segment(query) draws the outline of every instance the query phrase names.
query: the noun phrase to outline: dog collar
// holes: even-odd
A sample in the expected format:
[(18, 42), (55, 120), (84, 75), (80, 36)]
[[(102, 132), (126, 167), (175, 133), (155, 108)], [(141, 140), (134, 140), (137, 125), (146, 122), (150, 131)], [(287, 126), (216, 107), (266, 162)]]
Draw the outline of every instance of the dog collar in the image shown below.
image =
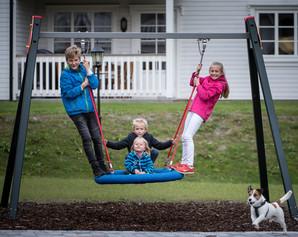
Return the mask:
[[(264, 205), (265, 205), (266, 201), (266, 200), (262, 202), (260, 206), (256, 207), (254, 207), (255, 213), (258, 218), (259, 216), (259, 214), (258, 209)], [(268, 212), (267, 210), (266, 217), (268, 213)], [(268, 208), (268, 210), (269, 210), (269, 209)]]

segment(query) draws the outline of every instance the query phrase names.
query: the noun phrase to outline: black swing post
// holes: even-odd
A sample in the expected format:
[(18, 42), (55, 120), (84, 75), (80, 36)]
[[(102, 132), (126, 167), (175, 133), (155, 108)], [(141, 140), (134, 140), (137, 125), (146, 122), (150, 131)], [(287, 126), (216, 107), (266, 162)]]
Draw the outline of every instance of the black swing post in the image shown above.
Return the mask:
[[(266, 160), (264, 144), (264, 139), (261, 108), (260, 97), (258, 82), (260, 82), (262, 90), (267, 113), (273, 139), (278, 162), (283, 183), (284, 191), (287, 192), (293, 189), (289, 174), (288, 167), (282, 146), (277, 117), (275, 111), (268, 79), (262, 52), (260, 40), (254, 17), (250, 16), (245, 18), (245, 24), (248, 35), (247, 45), (251, 78), (252, 94), (254, 113), (258, 154), (261, 187), (265, 190), (265, 196), (269, 201), (269, 193), (267, 175)], [(295, 199), (294, 192), (288, 202), (288, 206), (292, 217), (296, 220), (298, 220), (298, 212)]]
[[(149, 38), (172, 39), (247, 39), (247, 44), (253, 105), (254, 117), (256, 132), (256, 138), (261, 186), (265, 191), (264, 195), (269, 202), (269, 193), (263, 130), (259, 84), (260, 83), (273, 138), (281, 175), (285, 192), (293, 190), (283, 149), (277, 119), (275, 112), (264, 61), (254, 17), (249, 17), (245, 18), (246, 33), (209, 33), (205, 34), (199, 33), (141, 33), (96, 32), (40, 32), (41, 17), (34, 16), (32, 26), (32, 38), (27, 56), (19, 101), (11, 144), (10, 152), (8, 160), (1, 202), (1, 207), (7, 207), (10, 195), (10, 218), (16, 219), (17, 209), (18, 204), (24, 155), (26, 136), (29, 118), (33, 79), (39, 38), (65, 38), (66, 34), (70, 38), (107, 38), (130, 39)], [(298, 213), (294, 193), (288, 201), (288, 205), (291, 216), (298, 221)]]
[[(249, 37), (247, 40), (248, 57), (249, 61), (250, 78), (252, 98), (254, 115), (254, 119), (256, 138), (257, 151), (258, 155), (258, 160), (260, 180), (260, 186), (263, 190), (263, 194), (268, 201), (270, 200), (268, 184), (267, 170), (266, 157), (264, 141), (263, 127), (261, 107), (260, 93), (258, 77), (258, 72), (254, 56), (254, 50), (251, 46), (251, 40)], [(249, 30), (246, 24), (246, 31)], [(260, 57), (263, 55), (257, 55)]]
[(36, 58), (37, 53), (40, 29), (41, 20), (41, 16), (32, 16), (32, 35), (29, 50), (27, 55), (24, 74), (22, 82), (21, 91), (18, 105), (16, 118), (14, 127), (13, 136), (11, 144), (9, 157), (7, 165), (6, 173), (2, 195), (1, 204), (2, 207), (8, 207), (8, 201), (11, 189), (11, 197), (9, 218), (16, 219), (17, 208), (19, 197), (20, 188), (22, 171), (23, 166), (24, 154), (28, 124), (30, 110), (32, 89), (34, 74)]

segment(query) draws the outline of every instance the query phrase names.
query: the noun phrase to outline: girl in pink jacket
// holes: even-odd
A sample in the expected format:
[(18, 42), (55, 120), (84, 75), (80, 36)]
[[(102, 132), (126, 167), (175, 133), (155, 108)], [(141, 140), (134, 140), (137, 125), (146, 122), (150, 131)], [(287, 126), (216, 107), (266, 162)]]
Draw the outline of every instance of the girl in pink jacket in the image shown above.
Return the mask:
[[(186, 174), (190, 174), (194, 173), (194, 169), (193, 165), (194, 161), (194, 148), (193, 137), (200, 127), (202, 123), (207, 121), (213, 110), (215, 105), (221, 96), (227, 98), (229, 94), (229, 88), (226, 78), (225, 80), (224, 69), (223, 64), (218, 62), (213, 62), (209, 68), (209, 76), (203, 77), (199, 77), (198, 73), (196, 72), (193, 73), (190, 81), (190, 85), (197, 87), (197, 93), (195, 97), (188, 113), (185, 121), (184, 128), (182, 136), (182, 158), (181, 162), (173, 166), (177, 171)], [(199, 64), (197, 68), (199, 72), (202, 66)]]

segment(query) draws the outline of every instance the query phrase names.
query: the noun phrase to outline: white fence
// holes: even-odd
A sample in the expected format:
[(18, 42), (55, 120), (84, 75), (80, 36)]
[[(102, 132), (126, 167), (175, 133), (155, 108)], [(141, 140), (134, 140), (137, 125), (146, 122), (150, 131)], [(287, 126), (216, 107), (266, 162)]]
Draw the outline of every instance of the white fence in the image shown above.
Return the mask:
[[(104, 59), (103, 65), (100, 69), (100, 96), (106, 98), (153, 98), (164, 97), (167, 89), (166, 78), (166, 56), (105, 56)], [(65, 66), (65, 60), (64, 56), (38, 55), (36, 61), (34, 80), (33, 84), (32, 97), (60, 97), (59, 81), (61, 72)], [(18, 84), (17, 97), (20, 94), (21, 82), (24, 72), (26, 57), (17, 57), (17, 76)], [(91, 65), (93, 60), (89, 58)]]

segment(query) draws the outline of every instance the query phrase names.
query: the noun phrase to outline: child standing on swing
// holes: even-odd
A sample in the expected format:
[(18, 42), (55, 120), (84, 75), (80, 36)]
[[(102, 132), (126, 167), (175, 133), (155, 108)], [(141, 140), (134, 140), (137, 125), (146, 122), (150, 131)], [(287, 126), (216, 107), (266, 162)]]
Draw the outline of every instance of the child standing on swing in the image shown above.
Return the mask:
[(60, 79), (61, 96), (66, 112), (75, 125), (82, 139), (83, 147), (89, 162), (93, 171), (94, 176), (99, 176), (103, 175), (108, 171), (104, 161), (104, 155), (103, 155), (101, 138), (94, 109), (89, 92), (89, 86), (91, 89), (95, 89), (99, 86), (98, 80), (91, 70), (89, 63), (85, 58), (82, 63), (80, 62), (81, 54), (81, 49), (74, 44), (66, 49), (65, 54), (67, 66), (61, 74)]
[(218, 62), (213, 62), (209, 68), (209, 75), (205, 77), (199, 77), (198, 73), (201, 69), (202, 65), (200, 63), (197, 67), (197, 72), (194, 72), (190, 80), (190, 85), (196, 87), (197, 93), (189, 110), (185, 121), (184, 128), (182, 135), (182, 158), (181, 162), (173, 166), (177, 171), (186, 174), (191, 174), (195, 171), (193, 166), (194, 162), (194, 145), (193, 138), (196, 133), (202, 124), (202, 123), (207, 121), (209, 117), (212, 113), (215, 105), (221, 96), (227, 98), (229, 94), (229, 86), (224, 74), (224, 68), (222, 63)]

